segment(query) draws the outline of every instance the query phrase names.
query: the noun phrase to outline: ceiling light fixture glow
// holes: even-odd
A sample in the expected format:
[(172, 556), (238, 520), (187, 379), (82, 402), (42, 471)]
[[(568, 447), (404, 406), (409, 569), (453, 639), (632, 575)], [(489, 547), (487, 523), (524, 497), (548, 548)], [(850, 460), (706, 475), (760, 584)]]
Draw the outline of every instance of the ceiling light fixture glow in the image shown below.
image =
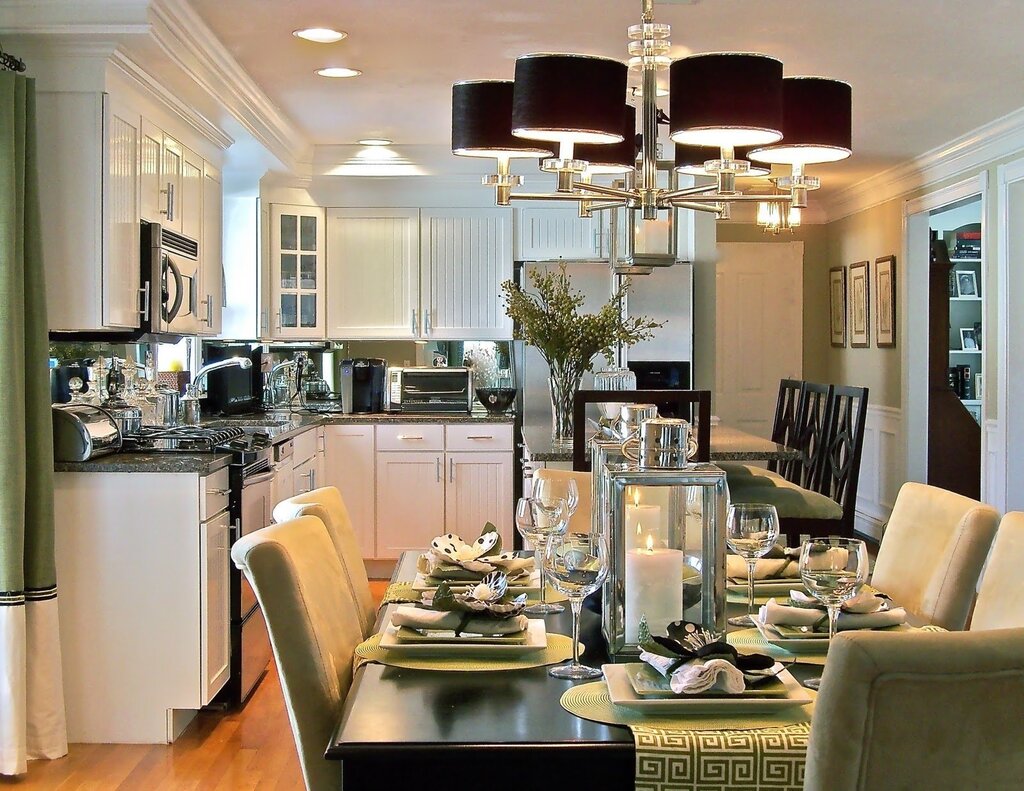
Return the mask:
[(292, 35), (298, 38), (317, 43), (334, 43), (348, 37), (346, 32), (324, 27), (310, 27), (312, 28), (301, 29), (293, 31)]
[(376, 138), (373, 137), (369, 138), (365, 138), (357, 140), (357, 144), (365, 146), (388, 146), (393, 144), (392, 140), (385, 138)]
[(316, 74), (323, 77), (334, 78), (349, 78), (358, 76), (362, 74), (362, 70), (346, 67), (327, 67), (316, 70)]

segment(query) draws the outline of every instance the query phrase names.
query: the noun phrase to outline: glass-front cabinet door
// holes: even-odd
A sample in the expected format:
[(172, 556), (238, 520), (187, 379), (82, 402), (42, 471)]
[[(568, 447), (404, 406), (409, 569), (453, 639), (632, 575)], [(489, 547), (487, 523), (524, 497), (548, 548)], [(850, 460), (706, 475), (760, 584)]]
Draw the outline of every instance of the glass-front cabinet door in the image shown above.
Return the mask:
[(270, 337), (283, 339), (317, 339), (325, 337), (324, 229), (323, 210), (318, 208), (273, 204), (270, 211), (271, 233), (271, 249), (270, 272), (271, 278)]

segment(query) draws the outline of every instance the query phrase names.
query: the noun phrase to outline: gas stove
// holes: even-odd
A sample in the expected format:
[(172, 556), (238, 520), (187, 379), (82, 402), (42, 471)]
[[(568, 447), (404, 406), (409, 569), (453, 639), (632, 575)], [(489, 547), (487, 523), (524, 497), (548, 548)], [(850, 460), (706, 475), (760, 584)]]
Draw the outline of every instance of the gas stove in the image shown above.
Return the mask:
[(219, 451), (229, 451), (235, 453), (238, 461), (244, 461), (247, 456), (254, 456), (271, 444), (270, 435), (257, 431), (248, 432), (237, 426), (224, 427), (180, 426), (170, 427), (142, 426), (138, 431), (124, 435), (122, 450), (151, 453), (205, 453)]

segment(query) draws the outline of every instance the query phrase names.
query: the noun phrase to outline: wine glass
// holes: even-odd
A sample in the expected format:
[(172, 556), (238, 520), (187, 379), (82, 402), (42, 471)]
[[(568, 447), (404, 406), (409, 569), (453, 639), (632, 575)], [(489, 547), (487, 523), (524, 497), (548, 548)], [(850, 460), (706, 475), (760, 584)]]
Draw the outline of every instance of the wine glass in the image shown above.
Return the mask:
[(564, 532), (567, 528), (569, 519), (566, 501), (560, 498), (549, 501), (547, 506), (537, 498), (520, 498), (516, 510), (516, 526), (522, 536), (534, 546), (535, 554), (535, 564), (539, 571), (540, 601), (527, 607), (525, 611), (530, 614), (551, 614), (563, 612), (564, 608), (561, 604), (547, 603), (547, 591), (546, 576), (543, 565), (543, 552), (548, 536)]
[(567, 504), (570, 517), (576, 513), (579, 501), (579, 489), (575, 478), (556, 479), (547, 478), (534, 480), (534, 497), (542, 500), (549, 501), (558, 498), (564, 498)]
[(598, 590), (606, 579), (609, 569), (607, 539), (596, 533), (566, 533), (552, 536), (547, 540), (542, 564), (555, 589), (568, 597), (572, 613), (573, 658), (571, 662), (549, 669), (549, 675), (556, 678), (576, 680), (597, 678), (603, 675), (601, 670), (581, 664), (579, 660), (579, 629), (582, 604), (585, 597)]
[[(866, 546), (863, 540), (833, 537), (810, 539), (802, 544), (799, 565), (802, 582), (806, 589), (826, 606), (828, 612), (829, 640), (833, 639), (836, 633), (838, 616), (842, 604), (857, 595), (867, 579), (869, 571), (869, 560)], [(813, 678), (806, 681), (805, 685), (812, 689), (818, 689), (821, 679)]]
[(748, 610), (746, 615), (728, 619), (730, 625), (741, 627), (754, 627), (753, 617), (754, 607), (754, 582), (756, 561), (769, 552), (778, 539), (780, 527), (779, 518), (775, 506), (769, 504), (751, 503), (731, 504), (728, 509), (726, 538), (728, 547), (735, 553), (746, 560), (748, 569)]

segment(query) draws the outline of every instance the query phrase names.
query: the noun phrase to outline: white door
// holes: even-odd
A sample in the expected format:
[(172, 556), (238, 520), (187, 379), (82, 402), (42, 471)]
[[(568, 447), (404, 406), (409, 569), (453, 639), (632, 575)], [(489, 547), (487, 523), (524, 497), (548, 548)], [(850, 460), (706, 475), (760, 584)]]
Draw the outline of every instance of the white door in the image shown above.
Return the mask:
[(385, 339), (419, 337), (423, 328), (420, 307), (419, 209), (331, 209), (327, 211), (328, 333), (329, 337)]
[(803, 242), (779, 243), (719, 243), (716, 275), (716, 384), (711, 409), (724, 423), (762, 437), (770, 437), (780, 379), (802, 377), (803, 329)]
[(500, 284), (512, 278), (512, 210), (508, 208), (484, 209), (425, 209), (421, 211), (421, 248), (423, 331), (425, 337), (440, 339), (512, 339), (512, 322), (505, 312)]
[(140, 214), (142, 219), (157, 223), (166, 223), (167, 198), (167, 183), (161, 183), (163, 139), (163, 131), (145, 119), (141, 119), (139, 158)]
[(222, 234), (223, 226), (223, 197), (220, 172), (209, 163), (203, 162), (202, 228), (201, 233), (201, 280), (205, 312), (200, 315), (208, 334), (215, 335), (220, 333), (222, 324), (223, 298)]
[(340, 492), (358, 538), (363, 558), (375, 558), (375, 528), (374, 427), (370, 425), (331, 425), (325, 427), (325, 449), (323, 485), (336, 487)]
[(440, 452), (377, 452), (377, 544), (376, 553), (379, 558), (388, 559), (398, 558), (403, 551), (422, 550), (433, 538), (446, 532), (445, 513), (444, 454)]
[(313, 339), (325, 337), (324, 307), (326, 290), (324, 267), (324, 234), (323, 209), (273, 204), (270, 213), (270, 252), (271, 336), (278, 339)]
[(603, 225), (600, 212), (595, 212), (592, 218), (579, 218), (577, 208), (531, 206), (517, 209), (515, 259), (523, 261), (533, 261), (559, 259), (596, 259), (607, 255), (607, 244), (602, 234)]
[(202, 224), (203, 173), (203, 158), (186, 148), (182, 148), (182, 185), (178, 208), (181, 218), (181, 233), (191, 239), (201, 241)]
[(294, 496), (308, 493), (317, 487), (316, 475), (318, 458), (314, 455), (313, 457), (300, 464), (295, 466), (293, 470), (293, 476)]
[(162, 144), (160, 162), (160, 189), (165, 207), (161, 211), (163, 218), (162, 222), (170, 229), (178, 233), (182, 233), (182, 215), (180, 210), (182, 194), (183, 158), (183, 149), (180, 143), (164, 133), (162, 137)]
[(104, 97), (104, 124), (107, 141), (105, 170), (103, 214), (109, 233), (103, 247), (103, 325), (110, 327), (138, 327), (140, 318), (140, 247), (138, 167), (139, 118), (108, 102)]
[(207, 705), (226, 682), (230, 673), (230, 647), (229, 528), (230, 512), (225, 511), (201, 525), (200, 531), (201, 599), (202, 624), (201, 629), (201, 676), (203, 705)]
[(487, 521), (495, 524), (502, 538), (503, 546), (510, 548), (513, 540), (512, 525), (513, 508), (512, 499), (512, 458), (510, 453), (453, 452), (446, 454), (447, 476), (445, 501), (446, 531), (462, 536), (468, 542), (478, 536)]

